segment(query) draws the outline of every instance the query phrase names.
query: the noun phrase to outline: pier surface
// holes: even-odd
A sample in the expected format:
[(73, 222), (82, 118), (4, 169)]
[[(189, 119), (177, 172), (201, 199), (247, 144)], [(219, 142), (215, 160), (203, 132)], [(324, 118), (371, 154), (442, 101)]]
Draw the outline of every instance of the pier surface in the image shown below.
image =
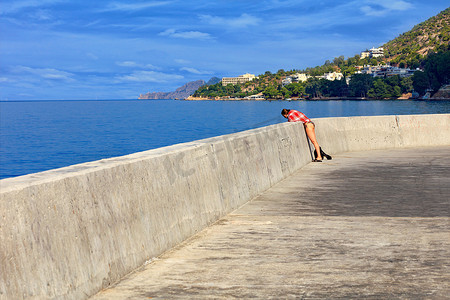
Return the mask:
[(343, 153), (328, 161), (309, 164), (240, 208), (176, 247), (156, 258), (112, 287), (97, 294), (90, 299), (169, 299), (266, 298), (391, 299), (450, 299), (450, 147), (432, 147)]

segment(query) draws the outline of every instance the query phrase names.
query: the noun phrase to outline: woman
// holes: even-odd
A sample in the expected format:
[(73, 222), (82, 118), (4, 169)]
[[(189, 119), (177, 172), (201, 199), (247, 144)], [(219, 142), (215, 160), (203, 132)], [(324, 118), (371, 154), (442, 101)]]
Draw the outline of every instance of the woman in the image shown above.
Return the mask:
[(280, 112), (284, 117), (288, 119), (289, 122), (302, 122), (304, 126), (307, 135), (313, 144), (315, 148), (314, 155), (315, 153), (315, 158), (312, 162), (322, 162), (323, 156), (329, 160), (333, 159), (331, 156), (322, 151), (317, 141), (315, 133), (315, 127), (314, 123), (301, 112), (294, 110), (284, 109)]

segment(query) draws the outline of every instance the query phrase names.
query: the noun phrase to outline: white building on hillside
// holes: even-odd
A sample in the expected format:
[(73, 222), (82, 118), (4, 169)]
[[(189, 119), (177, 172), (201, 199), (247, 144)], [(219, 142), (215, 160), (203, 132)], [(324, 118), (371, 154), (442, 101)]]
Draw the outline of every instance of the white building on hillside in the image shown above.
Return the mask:
[(360, 58), (363, 59), (368, 57), (371, 58), (381, 57), (384, 56), (384, 48), (380, 47), (378, 48), (374, 48), (374, 47), (369, 50), (361, 52)]
[(372, 77), (387, 77), (394, 76), (407, 77), (412, 76), (415, 71), (416, 70), (411, 70), (408, 68), (401, 68), (390, 66), (381, 66), (380, 68), (375, 71), (372, 75), (374, 76)]
[(310, 76), (304, 73), (297, 73), (293, 75), (292, 74), (293, 81), (296, 82), (303, 82), (307, 81), (307, 80)]
[(360, 59), (364, 59), (365, 58), (370, 57), (370, 52), (368, 51), (363, 51), (362, 53), (361, 51)]
[(369, 50), (371, 55), (371, 57), (380, 57), (384, 56), (384, 49), (381, 47), (377, 48), (372, 48)]
[(257, 77), (253, 74), (246, 73), (237, 77), (223, 77), (221, 81), (223, 86), (225, 86), (229, 84), (234, 84), (232, 85), (245, 83), (251, 81)]
[(303, 82), (307, 81), (307, 80), (310, 76), (306, 74), (302, 73), (296, 73), (296, 74), (289, 76), (282, 80), (282, 86), (285, 86), (292, 83)]
[(289, 76), (287, 77), (286, 78), (282, 80), (282, 85), (283, 87), (287, 85), (292, 84), (293, 80), (292, 82), (292, 77)]
[(326, 73), (319, 77), (330, 81), (339, 80), (340, 80), (344, 77), (342, 73), (334, 72), (329, 72), (331, 73)]
[(373, 76), (374, 77), (387, 77), (399, 75), (401, 77), (408, 77), (413, 75), (413, 73), (417, 70), (412, 70), (408, 68), (400, 68), (392, 66), (386, 65), (382, 65), (374, 66), (366, 65), (365, 67), (355, 73), (360, 74), (369, 74)]

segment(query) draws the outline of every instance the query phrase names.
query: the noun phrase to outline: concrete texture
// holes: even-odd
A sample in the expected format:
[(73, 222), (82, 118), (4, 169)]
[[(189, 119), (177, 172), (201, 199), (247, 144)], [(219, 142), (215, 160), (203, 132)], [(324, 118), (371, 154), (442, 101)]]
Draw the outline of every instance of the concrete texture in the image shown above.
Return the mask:
[(338, 155), (331, 161), (310, 164), (185, 242), (154, 260), (113, 287), (94, 296), (90, 300), (137, 299), (194, 299), (247, 298), (347, 299), (450, 299), (450, 146), (435, 148), (423, 148), (353, 152)]
[[(0, 181), (0, 299), (85, 299), (113, 283), (151, 259), (170, 249), (253, 198), (307, 164), (311, 160), (302, 124), (283, 123), (249, 131), (112, 158)], [(450, 145), (450, 114), (434, 115), (362, 117), (317, 119), (317, 136), (322, 147), (330, 154), (361, 150), (427, 146)]]
[(340, 153), (350, 151), (357, 151), (396, 148), (442, 145), (450, 145), (450, 115), (441, 114), (443, 115), (410, 115), (388, 116), (361, 117), (341, 118), (325, 118), (314, 120), (317, 126), (317, 135), (319, 143), (326, 149), (330, 149), (332, 153)]
[(307, 163), (310, 159), (307, 150), (299, 155), (299, 149), (308, 149), (303, 130), (298, 124), (281, 124), (260, 129), (138, 153), (0, 181), (0, 299), (84, 299), (114, 282), (143, 264), (150, 258), (160, 254), (181, 242), (246, 202)]

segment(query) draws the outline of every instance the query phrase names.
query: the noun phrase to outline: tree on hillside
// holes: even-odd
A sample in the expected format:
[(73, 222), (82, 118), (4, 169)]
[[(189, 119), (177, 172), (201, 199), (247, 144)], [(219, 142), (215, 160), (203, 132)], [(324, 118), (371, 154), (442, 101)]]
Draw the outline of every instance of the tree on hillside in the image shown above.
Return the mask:
[(374, 79), (372, 87), (368, 90), (367, 95), (371, 98), (380, 98), (382, 99), (391, 97), (390, 96), (390, 94), (388, 90), (388, 86), (381, 78), (378, 78)]
[(406, 78), (402, 78), (400, 81), (401, 92), (403, 93), (407, 93), (412, 91), (413, 89), (413, 81), (412, 77), (404, 77)]
[(385, 78), (385, 83), (392, 87), (399, 86), (400, 86), (401, 78), (399, 75), (395, 75), (397, 76), (392, 76)]
[(348, 87), (345, 78), (344, 78), (340, 80), (329, 81), (328, 83), (329, 95), (327, 96), (332, 97), (341, 97), (348, 96)]
[(430, 85), (429, 82), (428, 77), (425, 72), (419, 71), (415, 71), (413, 77), (413, 86), (415, 91), (421, 95), (425, 94), (426, 90), (428, 89)]
[(435, 91), (436, 91), (443, 85), (448, 83), (450, 79), (450, 51), (445, 51), (447, 52), (432, 54), (426, 59), (424, 70), (428, 77), (430, 83), (430, 87)]
[(335, 65), (339, 67), (340, 67), (345, 64), (345, 58), (344, 56), (340, 56), (336, 58), (334, 58), (333, 63)]
[(371, 75), (367, 74), (354, 74), (351, 78), (349, 85), (350, 95), (356, 97), (367, 97), (367, 94), (372, 84), (373, 78)]
[(282, 95), (284, 98), (288, 98), (292, 97), (292, 92), (285, 87), (282, 87), (281, 91)]
[(306, 84), (305, 88), (305, 92), (310, 95), (312, 96), (310, 97), (317, 98), (322, 96), (320, 89), (321, 83), (320, 85), (319, 79), (312, 77), (314, 78), (309, 78)]
[(290, 98), (291, 97), (302, 97), (302, 96), (305, 92), (305, 85), (306, 84), (298, 82), (300, 83), (292, 83), (285, 86), (285, 87), (291, 94)]
[(270, 85), (262, 92), (265, 97), (269, 99), (274, 99), (283, 97), (282, 96), (282, 94), (280, 90), (274, 85)]

